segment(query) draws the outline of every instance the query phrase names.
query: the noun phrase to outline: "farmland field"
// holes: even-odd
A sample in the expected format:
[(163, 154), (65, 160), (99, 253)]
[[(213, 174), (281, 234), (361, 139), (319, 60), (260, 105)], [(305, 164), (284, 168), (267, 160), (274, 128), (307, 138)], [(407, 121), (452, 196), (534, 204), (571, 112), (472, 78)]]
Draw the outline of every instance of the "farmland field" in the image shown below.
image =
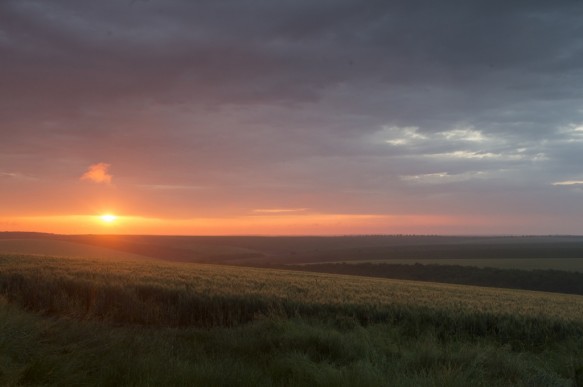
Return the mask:
[[(466, 264), (475, 262), (479, 265), (507, 265), (501, 261), (496, 264), (495, 260), (508, 260), (508, 265), (518, 269), (535, 268), (554, 268), (553, 262), (557, 263), (557, 269), (567, 267), (575, 269), (582, 267), (577, 260), (583, 261), (583, 237), (575, 236), (477, 237), (433, 236), (348, 236), (326, 237), (290, 237), (180, 236), (98, 235), (67, 235), (28, 233), (0, 233), (0, 243), (19, 243), (25, 250), (27, 243), (65, 242), (80, 245), (105, 248), (125, 253), (172, 261), (238, 264), (249, 265), (280, 264), (298, 264), (332, 262), (378, 262), (382, 261), (405, 262), (456, 262)], [(54, 255), (71, 255), (59, 254), (56, 249)]]
[[(0, 358), (0, 383), (10, 385), (46, 384), (137, 385), (386, 385), (386, 379), (397, 385), (571, 385), (583, 377), (583, 296), (378, 278), (379, 268), (411, 267), (418, 276), (423, 269), (436, 274), (435, 262), (458, 278), (464, 273), (463, 267), (496, 265), (498, 272), (479, 272), (500, 282), (507, 274), (513, 286), (518, 274), (529, 277), (530, 270), (549, 267), (553, 272), (531, 272), (551, 281), (566, 283), (567, 270), (577, 271), (582, 241), (574, 237), (525, 238), (359, 237), (318, 238), (99, 236), (69, 236), (12, 233), (0, 235)], [(328, 274), (324, 271), (340, 268), (348, 274), (364, 274), (370, 277)], [(332, 258), (358, 259), (348, 264), (332, 264)], [(538, 255), (554, 250), (558, 257), (551, 261)], [(581, 283), (577, 272), (570, 281)], [(249, 265), (278, 267), (282, 270)], [(492, 254), (499, 258), (483, 258)]]
[(581, 296), (278, 270), (158, 261), (139, 257), (113, 259), (58, 257), (5, 254), (0, 256), (0, 383), (8, 385), (54, 385), (73, 384), (110, 385), (351, 385), (382, 386), (390, 379), (394, 385), (569, 385), (581, 381), (583, 366), (583, 300)]
[(130, 253), (104, 247), (94, 246), (90, 246), (86, 244), (57, 240), (45, 239), (0, 239), (0, 251), (4, 253), (11, 253), (31, 255), (71, 257), (98, 257), (104, 259), (108, 259), (113, 258), (118, 259), (145, 258), (147, 257)]
[[(223, 317), (214, 312), (208, 316), (194, 315), (185, 317), (196, 319), (191, 323), (211, 324), (214, 319), (223, 321), (226, 326), (253, 319), (253, 313), (267, 313), (269, 308), (281, 308), (282, 313), (308, 312), (349, 306), (354, 307), (354, 316), (368, 318), (378, 313), (380, 318), (391, 313), (393, 307), (408, 308), (413, 305), (417, 308), (444, 311), (463, 311), (468, 314), (487, 312), (502, 314), (511, 311), (513, 315), (532, 318), (541, 317), (563, 321), (583, 322), (583, 297), (563, 294), (554, 294), (442, 284), (368, 278), (317, 273), (209, 265), (205, 264), (186, 265), (178, 263), (131, 260), (111, 260), (11, 255), (2, 255), (0, 276), (5, 297), (12, 298), (30, 308), (57, 312), (77, 316), (93, 316), (120, 320), (130, 307), (138, 309), (141, 303), (160, 302), (157, 316), (150, 310), (144, 310), (142, 318), (147, 323), (170, 319), (170, 314), (187, 312), (164, 305), (164, 297), (179, 297), (186, 308), (189, 302), (205, 302), (218, 299), (242, 309), (225, 308)], [(100, 306), (99, 290), (112, 289), (121, 295), (115, 300)], [(72, 301), (59, 304), (62, 297)], [(61, 292), (59, 287), (67, 287), (69, 291)], [(108, 311), (100, 311), (99, 307), (106, 307)]]
[(140, 260), (158, 260), (176, 262), (205, 263), (341, 274), (517, 289), (545, 291), (583, 295), (583, 237), (571, 236), (484, 237), (404, 236), (272, 237), (152, 236), (128, 235), (66, 235), (31, 233), (0, 233), (0, 251), (15, 253), (93, 258), (134, 258)]
[(467, 266), (484, 268), (486, 267), (504, 269), (539, 270), (556, 270), (578, 272), (583, 272), (583, 259), (579, 258), (503, 258), (481, 259), (466, 258), (442, 259), (420, 258), (422, 259), (396, 259), (374, 260), (367, 261), (365, 260), (334, 262), (330, 263), (345, 263), (349, 264), (372, 263), (414, 265), (414, 264), (431, 265), (444, 265)]

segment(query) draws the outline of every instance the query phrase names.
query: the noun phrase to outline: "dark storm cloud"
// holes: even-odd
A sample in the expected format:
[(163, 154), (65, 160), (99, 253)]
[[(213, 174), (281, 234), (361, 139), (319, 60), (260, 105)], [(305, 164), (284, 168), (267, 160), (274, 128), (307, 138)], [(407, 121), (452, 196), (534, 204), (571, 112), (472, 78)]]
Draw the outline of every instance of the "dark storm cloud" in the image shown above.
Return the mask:
[[(180, 102), (181, 98), (206, 103), (248, 103), (267, 100), (304, 102), (322, 95), (327, 88), (337, 87), (345, 82), (355, 82), (409, 89), (414, 85), (460, 92), (464, 95), (468, 92), (504, 88), (511, 99), (532, 94), (532, 88), (541, 95), (556, 93), (555, 97), (579, 95), (568, 71), (579, 71), (582, 57), (577, 37), (583, 32), (579, 22), (580, 6), (574, 1), (571, 7), (555, 2), (553, 7), (526, 2), (521, 5), (494, 7), (495, 2), (422, 3), (410, 2), (159, 2), (151, 1), (97, 3), (57, 1), (45, 2), (14, 1), (3, 4), (4, 67), (27, 77), (11, 78), (19, 87), (25, 79), (41, 99), (50, 93), (76, 100), (78, 95), (97, 99), (143, 97)], [(565, 78), (561, 90), (545, 87), (558, 80), (544, 77), (558, 72)], [(473, 107), (470, 101), (456, 101), (465, 109)], [(476, 94), (476, 103), (494, 103)], [(492, 80), (507, 81), (503, 85)]]
[[(259, 203), (341, 212), (426, 211), (469, 207), (481, 200), (484, 208), (509, 208), (515, 200), (487, 200), (512, 187), (513, 198), (537, 189), (533, 207), (552, 206), (558, 196), (577, 187), (551, 185), (555, 182), (583, 179), (576, 165), (582, 163), (583, 132), (577, 129), (583, 122), (583, 23), (583, 3), (576, 1), (266, 1), (54, 1), (8, 0), (0, 3), (0, 166), (9, 173), (45, 175), (49, 166), (58, 176), (78, 176), (78, 169), (104, 159), (116, 167), (116, 178), (143, 186), (183, 187), (188, 186), (229, 187), (220, 193), (225, 200), (237, 198), (244, 206), (263, 208)], [(217, 190), (198, 191), (201, 198), (217, 196)], [(581, 196), (568, 196), (566, 203), (575, 204)], [(61, 160), (48, 166), (41, 161), (48, 158)]]

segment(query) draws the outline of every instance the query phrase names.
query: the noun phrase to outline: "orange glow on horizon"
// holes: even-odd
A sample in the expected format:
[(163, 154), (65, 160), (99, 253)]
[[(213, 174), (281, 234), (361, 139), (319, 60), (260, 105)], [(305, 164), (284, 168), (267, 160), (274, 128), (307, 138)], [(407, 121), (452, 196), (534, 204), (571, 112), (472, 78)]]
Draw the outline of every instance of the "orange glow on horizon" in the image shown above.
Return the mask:
[[(68, 234), (111, 234), (113, 230), (117, 234), (184, 235), (334, 235), (369, 234), (423, 234), (447, 232), (468, 223), (468, 219), (438, 215), (415, 215), (327, 214), (297, 214), (253, 215), (233, 217), (222, 217), (183, 219), (165, 219), (152, 217), (122, 216), (107, 213), (99, 216), (90, 215), (47, 216), (0, 218), (0, 231), (29, 231)], [(474, 219), (473, 225), (478, 224)]]

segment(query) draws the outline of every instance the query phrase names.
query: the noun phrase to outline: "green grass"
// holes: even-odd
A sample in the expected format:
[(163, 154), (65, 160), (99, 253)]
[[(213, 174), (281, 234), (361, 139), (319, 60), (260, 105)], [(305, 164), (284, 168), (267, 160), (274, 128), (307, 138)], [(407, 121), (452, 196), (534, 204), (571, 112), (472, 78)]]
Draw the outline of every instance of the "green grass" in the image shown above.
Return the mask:
[(480, 385), (485, 386), (567, 386), (583, 382), (583, 297), (567, 295), (274, 270), (137, 260), (110, 260), (9, 255), (0, 255), (0, 385), (104, 385), (285, 386), (308, 385), (331, 386), (414, 386), (421, 385), (452, 386)]
[(569, 386), (576, 377), (579, 364), (572, 356), (581, 352), (572, 345), (551, 346), (544, 352), (534, 353), (514, 350), (511, 346), (494, 343), (484, 339), (462, 341), (455, 338), (440, 340), (430, 332), (415, 337), (402, 332), (402, 327), (383, 324), (345, 327), (296, 319), (263, 319), (241, 327), (204, 330), (193, 328), (180, 329), (136, 327), (113, 327), (95, 323), (65, 320), (43, 319), (12, 307), (2, 306), (0, 310), (0, 382), (4, 385), (55, 385), (145, 386), (152, 385), (177, 386), (191, 385), (196, 386), (415, 386), (424, 385), (447, 386)]

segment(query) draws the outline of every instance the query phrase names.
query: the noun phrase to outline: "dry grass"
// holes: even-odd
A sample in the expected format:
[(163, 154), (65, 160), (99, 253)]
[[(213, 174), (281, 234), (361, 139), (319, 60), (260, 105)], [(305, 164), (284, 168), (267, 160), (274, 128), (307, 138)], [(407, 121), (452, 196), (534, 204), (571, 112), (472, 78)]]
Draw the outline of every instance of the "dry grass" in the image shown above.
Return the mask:
[(313, 273), (199, 264), (189, 264), (121, 259), (117, 260), (103, 259), (2, 255), (0, 259), (1, 277), (18, 276), (52, 280), (60, 279), (99, 284), (106, 284), (111, 287), (140, 286), (154, 287), (170, 291), (178, 291), (188, 294), (234, 297), (264, 297), (269, 299), (329, 305), (343, 305), (350, 304), (371, 306), (394, 305), (415, 305), (438, 310), (457, 311), (477, 311), (499, 313), (509, 313), (522, 316), (545, 317), (567, 321), (583, 321), (583, 297), (579, 296), (503, 289), (496, 289), (455, 285)]
[(231, 326), (252, 321), (263, 315), (299, 316), (303, 317), (353, 319), (363, 324), (381, 322), (406, 323), (414, 334), (430, 327), (446, 334), (493, 335), (502, 339), (528, 340), (533, 343), (541, 343), (566, 337), (583, 327), (583, 297), (579, 296), (454, 285), (263, 269), (132, 260), (110, 260), (2, 255), (0, 259), (0, 292), (11, 301), (32, 310), (84, 319), (95, 318), (120, 323), (177, 326)]

